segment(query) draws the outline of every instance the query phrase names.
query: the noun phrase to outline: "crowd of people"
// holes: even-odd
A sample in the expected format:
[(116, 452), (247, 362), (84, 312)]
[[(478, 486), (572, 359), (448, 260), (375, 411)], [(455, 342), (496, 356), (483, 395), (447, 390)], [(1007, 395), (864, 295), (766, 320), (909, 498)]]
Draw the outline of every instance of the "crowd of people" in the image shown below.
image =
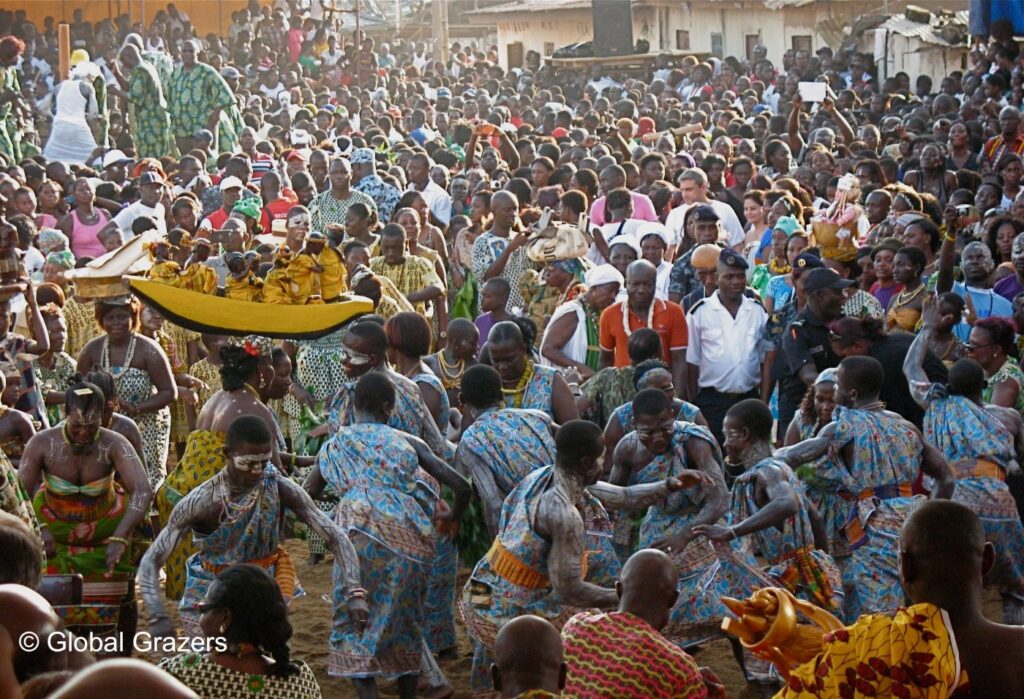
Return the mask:
[[(320, 697), (317, 675), (291, 656), (289, 602), (304, 593), (287, 538), (306, 538), (310, 568), (333, 560), (328, 672), (368, 699), (393, 680), (399, 696), (608, 697), (725, 697), (727, 687), (692, 655), (723, 634), (724, 597), (744, 599), (763, 587), (782, 587), (848, 625), (822, 639), (820, 655), (797, 668), (772, 663), (729, 636), (750, 692), (760, 696), (1021, 696), (1024, 688), (1024, 488), (1024, 374), (1018, 362), (1024, 334), (1024, 132), (1021, 125), (1024, 55), (1000, 21), (950, 75), (879, 78), (870, 56), (850, 50), (789, 50), (775, 66), (759, 44), (748, 58), (658, 58), (651, 75), (556, 70), (531, 51), (522, 67), (502, 70), (496, 46), (456, 42), (436, 61), (432, 45), (356, 35), (300, 0), (249, 1), (224, 36), (198, 36), (186, 14), (170, 3), (147, 26), (124, 17), (70, 23), (70, 73), (60, 79), (56, 25), (0, 9), (0, 697), (107, 696), (126, 687), (157, 697)], [(21, 634), (136, 632), (218, 642), (150, 664), (17, 644)], [(471, 687), (454, 687), (439, 663), (458, 655), (457, 625), (473, 645)], [(347, 323), (289, 336), (266, 319), (316, 318), (359, 306)], [(174, 287), (162, 306), (122, 285), (126, 273)], [(982, 594), (1001, 596), (1003, 625), (983, 618)], [(822, 102), (804, 102), (801, 82), (827, 83)], [(231, 315), (249, 332), (212, 327), (209, 318)]]

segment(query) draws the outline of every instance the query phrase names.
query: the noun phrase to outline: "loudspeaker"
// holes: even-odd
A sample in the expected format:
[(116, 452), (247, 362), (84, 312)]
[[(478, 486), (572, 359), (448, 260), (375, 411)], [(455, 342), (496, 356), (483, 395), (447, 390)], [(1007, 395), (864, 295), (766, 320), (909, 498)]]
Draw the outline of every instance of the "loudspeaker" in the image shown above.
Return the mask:
[(595, 56), (615, 56), (630, 55), (634, 53), (632, 20), (631, 13), (631, 0), (592, 0), (593, 28), (593, 43)]

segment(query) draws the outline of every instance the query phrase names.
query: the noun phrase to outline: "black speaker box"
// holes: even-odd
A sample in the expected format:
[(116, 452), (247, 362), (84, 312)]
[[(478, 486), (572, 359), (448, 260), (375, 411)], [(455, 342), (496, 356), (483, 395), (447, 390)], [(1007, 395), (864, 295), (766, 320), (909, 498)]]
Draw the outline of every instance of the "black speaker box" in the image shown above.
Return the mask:
[(631, 13), (631, 0), (593, 0), (592, 5), (594, 38), (593, 43), (595, 56), (614, 56), (629, 55), (634, 53), (633, 35), (633, 27)]

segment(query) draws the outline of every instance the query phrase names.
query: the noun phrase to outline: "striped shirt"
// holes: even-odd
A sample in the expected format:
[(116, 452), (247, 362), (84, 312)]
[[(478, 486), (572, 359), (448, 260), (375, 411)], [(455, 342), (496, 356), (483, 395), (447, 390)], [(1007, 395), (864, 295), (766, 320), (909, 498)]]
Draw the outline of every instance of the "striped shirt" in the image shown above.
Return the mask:
[(652, 697), (671, 697), (675, 699), (706, 699), (708, 691), (697, 665), (689, 655), (666, 639), (642, 619), (626, 612), (597, 613), (581, 612), (568, 621), (563, 628), (562, 635), (567, 676), (564, 694), (579, 699), (600, 699), (606, 697), (621, 699), (648, 699)]

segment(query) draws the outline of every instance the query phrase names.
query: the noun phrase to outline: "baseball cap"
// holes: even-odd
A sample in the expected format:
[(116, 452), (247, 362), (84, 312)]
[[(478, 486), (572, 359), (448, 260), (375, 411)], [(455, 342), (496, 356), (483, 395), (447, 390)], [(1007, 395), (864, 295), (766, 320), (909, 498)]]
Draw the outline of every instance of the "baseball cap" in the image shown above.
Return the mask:
[(692, 214), (694, 222), (716, 222), (720, 220), (720, 217), (712, 206), (706, 204), (702, 204), (695, 207), (695, 208)]
[(145, 171), (139, 177), (139, 186), (153, 185), (154, 184), (164, 186), (166, 183), (159, 173), (151, 171)]
[(220, 71), (223, 78), (230, 79), (237, 79), (241, 77), (241, 73), (237, 69), (232, 66), (226, 66)]
[(115, 149), (110, 151), (103, 156), (102, 165), (104, 169), (113, 165), (123, 163), (131, 162), (131, 159), (123, 151)]
[(233, 176), (229, 176), (220, 181), (219, 187), (221, 191), (224, 191), (235, 188), (240, 189), (244, 187), (243, 182), (238, 178)]
[(451, 90), (447, 88), (439, 88), (436, 93), (438, 99), (445, 98), (451, 99), (452, 95)]
[(806, 273), (803, 278), (805, 292), (809, 294), (822, 289), (830, 289), (841, 290), (854, 285), (855, 281), (841, 278), (837, 272), (827, 268), (815, 268)]
[(557, 127), (551, 131), (551, 136), (556, 139), (570, 136), (568, 130), (563, 127)]

